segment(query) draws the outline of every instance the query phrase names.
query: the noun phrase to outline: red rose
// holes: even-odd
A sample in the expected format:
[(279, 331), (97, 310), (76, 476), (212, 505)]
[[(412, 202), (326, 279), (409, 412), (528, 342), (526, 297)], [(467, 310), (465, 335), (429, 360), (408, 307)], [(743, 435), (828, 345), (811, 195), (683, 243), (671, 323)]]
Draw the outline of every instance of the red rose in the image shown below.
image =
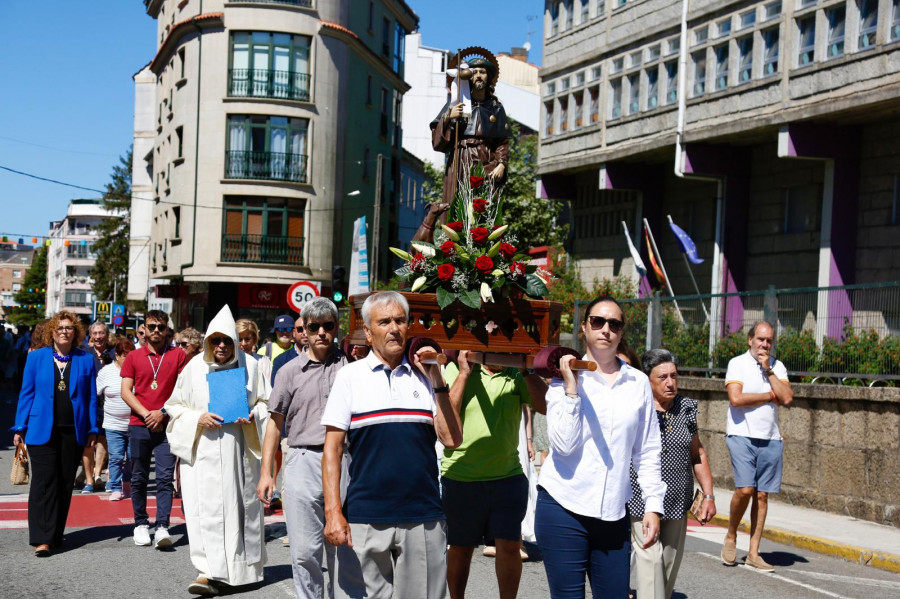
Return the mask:
[(472, 239), (475, 243), (481, 244), (485, 243), (488, 239), (490, 232), (486, 228), (480, 227), (475, 227), (470, 230), (471, 235)]
[(453, 255), (455, 252), (455, 246), (453, 240), (447, 240), (440, 246), (440, 250), (446, 255)]
[(483, 185), (484, 181), (484, 177), (476, 176), (470, 176), (470, 184), (473, 189), (479, 188)]
[(475, 268), (483, 274), (489, 274), (494, 268), (494, 262), (489, 256), (485, 255), (481, 255), (476, 259), (475, 264)]
[(455, 267), (450, 264), (443, 264), (438, 267), (438, 278), (443, 281), (447, 281), (451, 279), (455, 272)]
[(503, 258), (508, 260), (512, 258), (517, 252), (517, 248), (507, 243), (502, 243), (499, 247), (499, 252)]
[(512, 262), (510, 266), (510, 272), (513, 277), (524, 276), (526, 271), (524, 263), (518, 262)]
[(459, 221), (455, 221), (453, 222), (448, 222), (446, 226), (453, 230), (454, 232), (459, 233), (463, 230), (463, 223)]
[(474, 198), (473, 201), (473, 211), (476, 213), (483, 213), (486, 209), (488, 205), (488, 202), (482, 198)]
[(416, 253), (412, 258), (409, 264), (409, 268), (414, 271), (420, 271), (424, 269), (425, 263), (425, 256), (421, 253)]

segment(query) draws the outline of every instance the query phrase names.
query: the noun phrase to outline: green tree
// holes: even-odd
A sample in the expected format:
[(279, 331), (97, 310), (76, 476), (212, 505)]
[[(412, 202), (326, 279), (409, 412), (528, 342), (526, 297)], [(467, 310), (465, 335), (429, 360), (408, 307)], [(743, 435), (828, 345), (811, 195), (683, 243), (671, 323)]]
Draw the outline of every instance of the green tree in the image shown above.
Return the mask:
[[(502, 193), (503, 211), (503, 224), (510, 224), (510, 232), (517, 240), (515, 246), (523, 250), (538, 246), (562, 247), (568, 235), (568, 225), (558, 223), (557, 218), (564, 205), (562, 201), (535, 198), (537, 151), (537, 136), (533, 134), (523, 134), (519, 124), (511, 120), (512, 135), (509, 145), (509, 160), (507, 166), (507, 180)], [(423, 197), (426, 202), (441, 202), (443, 190), (443, 168), (425, 162), (425, 181), (423, 187)]]
[(124, 298), (127, 293), (127, 282), (129, 262), (132, 151), (130, 147), (127, 154), (119, 158), (120, 164), (113, 167), (110, 182), (106, 184), (106, 192), (102, 198), (105, 208), (118, 215), (103, 220), (99, 227), (100, 233), (99, 239), (93, 243), (97, 259), (91, 275), (94, 281), (93, 288), (94, 298), (103, 301), (112, 300), (115, 294), (117, 299)]
[(47, 269), (48, 263), (48, 248), (42, 244), (35, 252), (30, 266), (26, 274), (20, 290), (13, 295), (18, 306), (7, 309), (7, 320), (17, 326), (33, 326), (45, 318), (46, 308), (45, 304), (46, 300)]

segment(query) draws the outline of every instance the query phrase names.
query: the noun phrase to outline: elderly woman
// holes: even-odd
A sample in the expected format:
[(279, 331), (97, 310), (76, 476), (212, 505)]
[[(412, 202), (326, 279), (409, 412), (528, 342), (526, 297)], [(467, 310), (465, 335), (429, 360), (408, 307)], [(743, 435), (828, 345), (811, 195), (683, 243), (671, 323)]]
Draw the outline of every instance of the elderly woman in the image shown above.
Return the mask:
[(550, 453), (540, 472), (536, 521), (536, 533), (553, 599), (584, 597), (585, 575), (589, 578), (593, 597), (625, 597), (629, 589), (629, 566), (631, 545), (630, 524), (625, 505), (631, 497), (628, 465), (633, 464), (646, 501), (639, 543), (646, 549), (657, 541), (665, 487), (660, 477), (660, 434), (654, 417), (653, 400), (647, 376), (619, 359), (616, 352), (625, 330), (624, 312), (614, 298), (602, 296), (589, 303), (581, 326), (588, 350), (583, 359), (597, 362), (597, 371), (572, 372), (570, 355), (559, 360), (562, 379), (554, 379), (546, 395)]
[[(661, 465), (662, 480), (667, 484), (660, 530), (660, 542), (646, 549), (640, 547), (638, 542), (642, 521), (632, 516), (632, 537), (635, 542), (636, 567), (634, 573), (636, 595), (642, 599), (648, 598), (665, 599), (671, 596), (683, 554), (688, 510), (692, 502), (694, 476), (700, 484), (704, 497), (700, 514), (695, 514), (703, 525), (716, 514), (712, 476), (706, 452), (699, 439), (697, 424), (697, 401), (677, 394), (677, 358), (667, 349), (655, 349), (645, 353), (642, 359), (643, 370), (649, 377), (662, 444)], [(633, 497), (628, 505), (630, 514), (644, 514), (644, 504), (636, 472), (632, 468), (631, 479)]]
[(199, 331), (191, 327), (187, 327), (177, 334), (175, 340), (175, 345), (179, 346), (184, 352), (189, 361), (200, 352), (203, 344), (203, 337)]
[(45, 346), (34, 350), (28, 355), (15, 419), (13, 444), (27, 443), (32, 471), (28, 508), (29, 538), (37, 557), (49, 557), (52, 548), (61, 545), (72, 495), (72, 489), (84, 447), (94, 445), (99, 431), (97, 424), (96, 372), (93, 357), (79, 348), (85, 334), (82, 324), (74, 314), (63, 310), (51, 318), (43, 330)]
[[(226, 304), (210, 324), (204, 342), (204, 351), (193, 358), (180, 374), (171, 398), (166, 402), (164, 410), (170, 417), (167, 434), (172, 452), (179, 457), (184, 510), (192, 562), (200, 575), (187, 587), (191, 594), (217, 594), (220, 587), (253, 584), (263, 580), (263, 567), (265, 560), (263, 506), (256, 498), (262, 439), (257, 425), (266, 415), (265, 383), (255, 361), (237, 349), (238, 335), (231, 311)], [(230, 423), (210, 411), (211, 389), (217, 373), (238, 368), (240, 381), (229, 391), (240, 396), (241, 410), (248, 415)]]

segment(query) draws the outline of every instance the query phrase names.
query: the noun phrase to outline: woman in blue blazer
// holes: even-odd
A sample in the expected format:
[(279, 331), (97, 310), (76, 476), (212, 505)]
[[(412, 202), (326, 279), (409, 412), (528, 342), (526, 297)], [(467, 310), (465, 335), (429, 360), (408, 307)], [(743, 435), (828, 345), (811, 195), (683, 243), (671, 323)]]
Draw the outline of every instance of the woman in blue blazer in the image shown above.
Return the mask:
[(94, 446), (99, 429), (97, 423), (96, 371), (93, 356), (78, 348), (85, 334), (83, 326), (75, 314), (62, 310), (51, 318), (44, 330), (46, 347), (30, 352), (26, 361), (14, 428), (13, 445), (26, 442), (32, 470), (28, 512), (30, 544), (35, 547), (35, 556), (48, 557), (52, 548), (61, 545), (71, 500), (74, 481), (85, 445)]

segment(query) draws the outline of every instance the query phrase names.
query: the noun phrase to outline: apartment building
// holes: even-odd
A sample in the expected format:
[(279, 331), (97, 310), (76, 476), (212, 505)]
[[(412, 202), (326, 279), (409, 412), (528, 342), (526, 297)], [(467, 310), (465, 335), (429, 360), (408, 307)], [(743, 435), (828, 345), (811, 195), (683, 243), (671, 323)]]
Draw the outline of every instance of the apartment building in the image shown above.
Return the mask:
[(573, 249), (587, 278), (635, 273), (620, 224), (625, 220), (637, 242), (644, 217), (651, 223), (676, 294), (693, 292), (676, 238), (668, 230), (667, 215), (690, 234), (706, 262), (693, 268), (702, 293), (757, 290), (769, 287), (816, 287), (900, 280), (900, 0), (766, 0), (757, 2), (716, 0), (549, 0), (545, 3), (539, 174), (543, 196), (571, 199), (574, 219)]
[(172, 299), (175, 324), (201, 326), (225, 303), (264, 324), (289, 309), (286, 290), (296, 281), (320, 282), (324, 294), (330, 290), (332, 265), (349, 266), (353, 221), (361, 215), (371, 216), (375, 202), (377, 155), (382, 154), (382, 243), (385, 248), (396, 240), (396, 198), (400, 187), (402, 95), (409, 89), (404, 80), (404, 36), (417, 26), (417, 17), (402, 0), (180, 0), (145, 0), (146, 13), (157, 21), (157, 53), (135, 77), (136, 99), (132, 244), (133, 279), (129, 283), (129, 299)]
[(15, 294), (22, 288), (27, 273), (33, 260), (35, 249), (31, 246), (13, 243), (0, 244), (0, 317), (5, 318), (7, 308), (18, 306), (14, 298)]

